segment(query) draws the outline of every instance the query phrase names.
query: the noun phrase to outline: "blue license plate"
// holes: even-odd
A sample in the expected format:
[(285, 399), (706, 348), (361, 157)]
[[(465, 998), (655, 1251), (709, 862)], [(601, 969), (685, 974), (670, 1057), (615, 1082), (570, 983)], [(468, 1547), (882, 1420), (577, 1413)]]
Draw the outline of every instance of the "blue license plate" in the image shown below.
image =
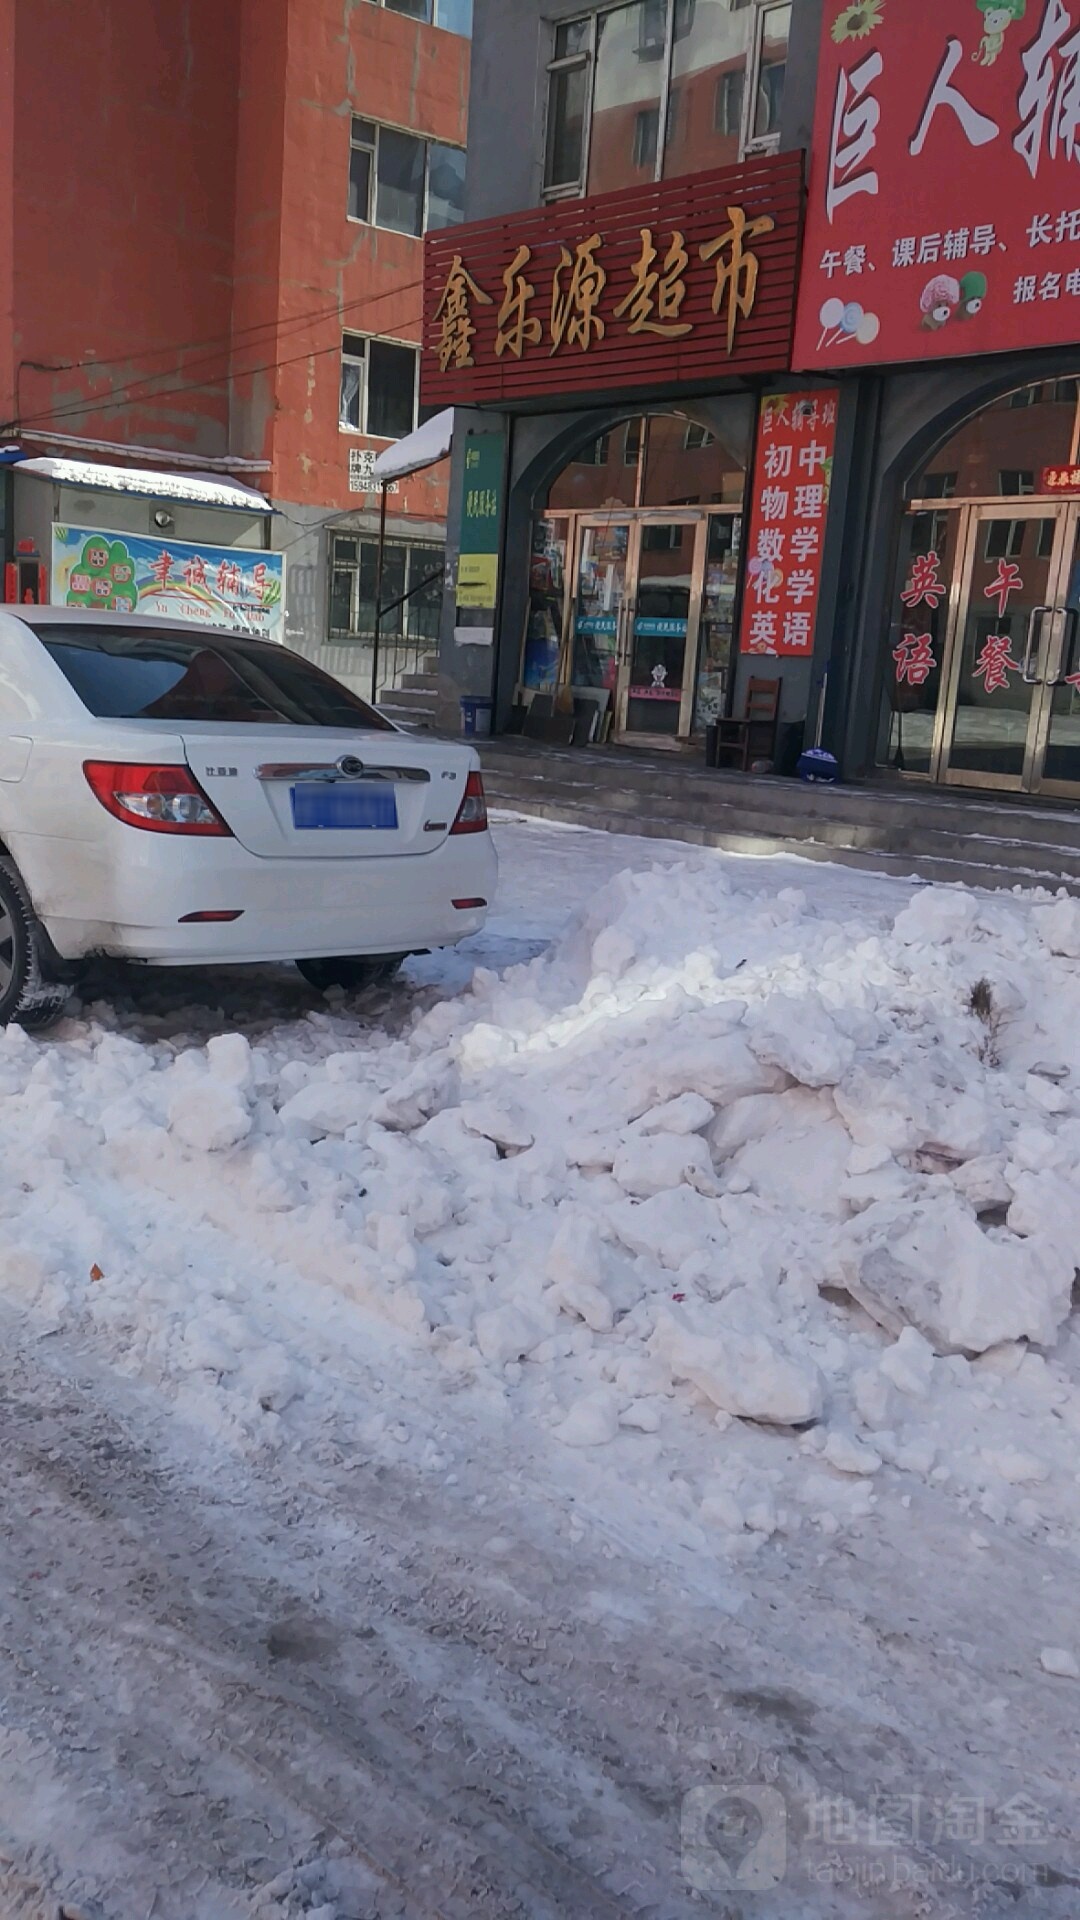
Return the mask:
[(392, 785), (355, 786), (313, 782), (293, 787), (291, 791), (293, 822), (296, 830), (395, 830), (398, 825), (396, 795)]

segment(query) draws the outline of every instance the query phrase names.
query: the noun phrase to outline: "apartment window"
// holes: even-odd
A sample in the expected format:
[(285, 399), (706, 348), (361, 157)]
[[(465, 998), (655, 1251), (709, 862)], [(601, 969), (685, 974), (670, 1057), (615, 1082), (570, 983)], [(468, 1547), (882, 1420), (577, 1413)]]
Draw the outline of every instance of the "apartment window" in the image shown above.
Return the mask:
[(605, 433), (585, 447), (575, 458), (577, 464), (604, 468), (608, 463), (610, 447), (610, 433)]
[(689, 451), (701, 450), (712, 445), (714, 440), (713, 434), (695, 421), (687, 424), (684, 439), (684, 450)]
[(741, 66), (720, 75), (716, 84), (714, 118), (714, 131), (723, 139), (740, 141), (745, 87), (745, 71)]
[(635, 119), (633, 150), (633, 166), (639, 170), (647, 167), (654, 176), (658, 148), (659, 126), (659, 108), (653, 107), (638, 112)]
[(366, 222), (370, 220), (373, 184), (375, 176), (378, 130), (374, 122), (353, 116), (351, 122), (348, 204), (348, 218)]
[(775, 150), (779, 143), (782, 105), (792, 10), (791, 4), (761, 6), (758, 10), (754, 65), (755, 83), (752, 93), (753, 107), (752, 121), (745, 133), (745, 150), (756, 152)]
[(550, 191), (579, 187), (584, 172), (585, 122), (590, 79), (594, 21), (590, 19), (572, 22), (555, 28), (554, 57), (549, 70), (549, 92), (545, 186)]
[[(628, 0), (556, 27), (549, 71), (544, 191), (549, 196), (607, 191), (633, 182), (643, 171), (656, 180), (736, 161), (743, 153), (772, 151), (778, 146), (791, 10), (790, 0), (751, 0), (721, 8), (706, 0)], [(674, 105), (682, 88), (690, 101), (711, 87), (712, 123), (695, 112), (678, 115)], [(627, 105), (633, 102), (632, 137), (627, 137)]]
[(464, 218), (465, 150), (354, 116), (351, 121), (348, 197), (349, 218), (413, 236), (458, 223)]
[[(386, 611), (379, 625), (382, 640), (438, 640), (445, 560), (444, 548), (436, 544), (390, 541), (385, 543), (381, 600)], [(374, 634), (378, 556), (378, 541), (363, 536), (336, 534), (331, 536), (331, 583), (328, 626), (330, 639), (372, 641)]]
[[(667, 43), (667, 0), (640, 0), (638, 54), (641, 60), (664, 59)], [(692, 28), (697, 0), (675, 0), (674, 34), (676, 39), (684, 37)]]
[[(658, 146), (660, 113), (658, 106), (640, 110), (635, 117), (633, 145), (633, 165), (636, 170), (647, 169), (654, 178)], [(673, 91), (669, 97), (665, 138), (669, 143), (675, 138), (678, 121), (678, 95)]]
[(342, 339), (339, 421), (340, 430), (363, 432), (373, 437), (399, 439), (413, 430), (417, 420), (417, 392), (418, 348), (400, 343), (348, 333)]
[(382, 4), (389, 10), (467, 37), (471, 37), (473, 0), (382, 0)]
[(987, 560), (1002, 558), (1016, 558), (1022, 553), (1026, 520), (996, 520), (987, 523), (984, 551)]
[(665, 523), (653, 523), (645, 522), (641, 529), (641, 547), (643, 552), (673, 552), (681, 550), (683, 544), (684, 524), (679, 522)]
[(1034, 470), (1006, 469), (999, 471), (999, 492), (1004, 496), (1024, 495), (1035, 493), (1035, 479)]
[(920, 491), (923, 498), (931, 499), (935, 498), (946, 499), (954, 497), (958, 473), (954, 470), (927, 473), (923, 476)]

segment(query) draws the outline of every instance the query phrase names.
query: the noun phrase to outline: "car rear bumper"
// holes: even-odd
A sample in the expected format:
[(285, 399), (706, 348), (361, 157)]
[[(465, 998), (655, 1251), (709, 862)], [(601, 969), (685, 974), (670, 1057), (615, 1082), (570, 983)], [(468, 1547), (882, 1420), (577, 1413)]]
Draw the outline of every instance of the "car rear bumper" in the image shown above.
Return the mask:
[[(481, 928), (497, 882), (497, 859), (489, 834), (450, 836), (431, 854), (314, 861), (258, 859), (233, 841), (144, 835), (120, 826), (121, 844), (109, 850), (36, 837), (15, 840), (11, 850), (30, 890), (38, 914), (59, 955), (69, 961), (96, 953), (162, 965), (240, 963), (351, 955), (403, 953), (454, 944)], [(237, 911), (241, 917), (229, 922), (191, 922), (188, 914)], [(483, 907), (455, 907), (454, 901), (480, 899)]]

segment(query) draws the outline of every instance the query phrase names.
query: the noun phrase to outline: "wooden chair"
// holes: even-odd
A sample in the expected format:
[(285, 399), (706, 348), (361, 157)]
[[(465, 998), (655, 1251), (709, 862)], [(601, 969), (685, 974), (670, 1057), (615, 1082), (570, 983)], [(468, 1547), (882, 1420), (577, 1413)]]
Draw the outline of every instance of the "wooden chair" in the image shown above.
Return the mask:
[(748, 687), (744, 717), (719, 719), (712, 765), (719, 767), (729, 764), (747, 772), (755, 759), (774, 760), (782, 680), (751, 677)]

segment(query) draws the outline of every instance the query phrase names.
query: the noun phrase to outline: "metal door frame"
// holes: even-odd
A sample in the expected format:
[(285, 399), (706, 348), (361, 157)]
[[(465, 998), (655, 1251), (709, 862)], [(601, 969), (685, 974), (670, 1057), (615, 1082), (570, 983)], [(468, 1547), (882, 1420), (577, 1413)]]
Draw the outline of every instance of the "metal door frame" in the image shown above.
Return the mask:
[(609, 533), (614, 526), (626, 524), (628, 530), (623, 595), (616, 621), (615, 637), (616, 681), (609, 704), (610, 728), (614, 729), (627, 607), (632, 597), (632, 560), (635, 543), (634, 528), (635, 508), (615, 508), (607, 510), (573, 510), (568, 516), (572, 521), (571, 535), (568, 544), (570, 555), (566, 596), (564, 602), (564, 646), (565, 670), (561, 666), (557, 680), (560, 690), (567, 690), (574, 685), (574, 655), (576, 640), (577, 600), (579, 595), (582, 548), (586, 529), (598, 529)]
[[(636, 509), (632, 515), (627, 589), (620, 640), (618, 670), (613, 709), (612, 732), (622, 742), (669, 749), (684, 744), (690, 736), (694, 707), (707, 541), (707, 513), (700, 507)], [(694, 532), (690, 562), (690, 593), (684, 649), (682, 688), (676, 731), (671, 735), (629, 730), (626, 725), (640, 578), (643, 528), (656, 524), (689, 526)]]
[[(1053, 661), (1058, 672), (1063, 642), (1057, 632), (1067, 624), (1059, 618), (1070, 532), (1075, 530), (1077, 509), (1062, 502), (1025, 496), (1021, 499), (968, 502), (961, 508), (956, 550), (960, 565), (954, 569), (943, 653), (942, 688), (936, 715), (930, 778), (941, 784), (1025, 794), (1050, 790), (1038, 782), (1048, 730), (1047, 668)], [(980, 528), (993, 520), (1048, 520), (1057, 522), (1045, 589), (1046, 599), (1030, 612), (1024, 659), (1024, 679), (1032, 688), (1022, 771), (1015, 775), (949, 767), (949, 750), (956, 713), (965, 631)], [(911, 510), (926, 510), (926, 503), (920, 503)]]
[(1045, 639), (1039, 650), (1040, 681), (1035, 731), (1032, 743), (1030, 793), (1077, 800), (1080, 796), (1080, 782), (1046, 778), (1043, 771), (1051, 739), (1054, 694), (1063, 681), (1080, 625), (1080, 613), (1066, 605), (1073, 561), (1077, 554), (1077, 540), (1080, 533), (1080, 501), (1066, 503), (1058, 502), (1058, 511), (1061, 517), (1062, 543), (1055, 574), (1053, 618), (1044, 624)]

